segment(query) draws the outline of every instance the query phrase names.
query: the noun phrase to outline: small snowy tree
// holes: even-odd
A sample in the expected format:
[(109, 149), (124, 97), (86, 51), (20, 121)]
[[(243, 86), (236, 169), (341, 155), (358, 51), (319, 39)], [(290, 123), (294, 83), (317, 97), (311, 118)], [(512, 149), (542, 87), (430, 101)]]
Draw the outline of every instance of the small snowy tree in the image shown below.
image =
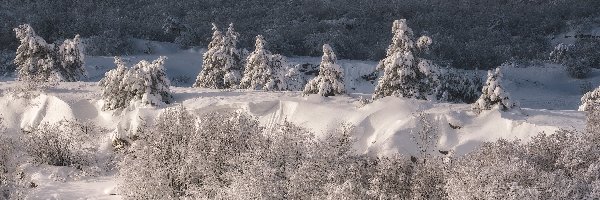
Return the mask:
[(422, 36), (415, 41), (413, 35), (412, 29), (409, 28), (405, 19), (394, 21), (392, 31), (394, 35), (392, 39), (392, 43), (388, 48), (386, 58), (380, 61), (377, 67), (378, 70), (383, 70), (384, 74), (379, 80), (372, 98), (376, 99), (391, 95), (402, 97), (422, 99), (426, 99), (436, 85), (437, 76), (436, 73), (438, 67), (429, 61), (421, 58), (420, 55), (425, 53), (432, 40), (426, 36)]
[(14, 29), (16, 36), (21, 43), (17, 50), (16, 56), (14, 61), (17, 66), (17, 80), (24, 81), (35, 84), (40, 84), (44, 82), (48, 82), (51, 78), (56, 78), (56, 71), (55, 71), (57, 63), (54, 57), (53, 52), (54, 47), (50, 44), (47, 44), (45, 40), (36, 34), (33, 29), (29, 24), (24, 24)]
[(240, 88), (254, 89), (259, 90), (261, 89), (266, 90), (281, 90), (285, 89), (285, 79), (283, 71), (287, 66), (285, 58), (279, 54), (273, 55), (268, 51), (264, 49), (266, 42), (261, 34), (256, 37), (255, 50), (251, 53), (247, 59), (244, 75), (240, 84)]
[(232, 88), (236, 87), (238, 85), (241, 78), (241, 72), (244, 64), (242, 52), (238, 49), (236, 47), (239, 35), (234, 29), (231, 23), (225, 35), (222, 34), (218, 29), (214, 23), (213, 25), (213, 35), (207, 51), (203, 56), (203, 68), (192, 87), (201, 87), (217, 89)]
[(489, 110), (493, 108), (497, 108), (503, 111), (506, 111), (519, 106), (511, 100), (508, 92), (504, 90), (503, 85), (502, 87), (501, 83), (502, 75), (500, 67), (493, 70), (489, 70), (487, 79), (485, 85), (483, 86), (482, 93), (478, 100), (474, 103), (472, 107), (475, 111), (479, 112), (483, 110)]
[(62, 45), (58, 49), (58, 54), (61, 66), (58, 70), (62, 80), (69, 82), (79, 81), (81, 77), (86, 77), (86, 72), (84, 68), (84, 60), (83, 45), (81, 42), (80, 36), (76, 34), (75, 38), (65, 40)]
[(319, 75), (313, 79), (308, 82), (304, 90), (304, 94), (318, 94), (324, 96), (331, 96), (343, 94), (345, 93), (344, 74), (342, 67), (336, 63), (337, 58), (331, 47), (326, 43), (323, 47), (323, 51), (322, 62), (321, 60)]
[(102, 88), (102, 97), (104, 100), (103, 110), (111, 110), (120, 108), (124, 108), (131, 104), (140, 103), (144, 105), (161, 105), (165, 103), (170, 103), (172, 96), (170, 90), (170, 83), (166, 75), (164, 64), (166, 57), (162, 56), (151, 63), (147, 61), (143, 60), (131, 68), (127, 69), (124, 62), (119, 58), (115, 58), (116, 69), (110, 70), (99, 83)]

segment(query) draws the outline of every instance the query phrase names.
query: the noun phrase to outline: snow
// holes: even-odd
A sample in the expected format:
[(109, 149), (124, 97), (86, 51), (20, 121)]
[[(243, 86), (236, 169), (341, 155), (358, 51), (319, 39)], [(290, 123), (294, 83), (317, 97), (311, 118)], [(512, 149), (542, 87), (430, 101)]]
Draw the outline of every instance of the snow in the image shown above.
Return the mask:
[[(436, 146), (438, 150), (453, 150), (458, 157), (476, 148), (483, 142), (496, 140), (500, 138), (526, 140), (539, 133), (551, 134), (561, 128), (584, 130), (585, 113), (577, 111), (582, 94), (579, 86), (589, 81), (595, 89), (600, 82), (600, 70), (594, 70), (588, 79), (576, 80), (568, 77), (561, 65), (534, 66), (526, 68), (509, 67), (504, 69), (503, 85), (513, 99), (519, 101), (523, 110), (503, 112), (497, 110), (485, 111), (479, 114), (473, 112), (469, 104), (453, 104), (394, 97), (385, 97), (363, 106), (360, 99), (369, 99), (374, 89), (374, 83), (363, 80), (360, 76), (372, 73), (378, 63), (371, 61), (338, 60), (338, 64), (345, 69), (347, 95), (328, 97), (316, 95), (303, 96), (301, 92), (270, 92), (246, 90), (221, 90), (190, 87), (201, 68), (203, 51), (198, 49), (175, 51), (165, 48), (161, 55), (137, 55), (124, 57), (134, 64), (143, 59), (154, 60), (163, 54), (169, 58), (164, 64), (169, 77), (191, 77), (190, 82), (181, 83), (171, 88), (174, 103), (160, 107), (132, 107), (124, 110), (102, 111), (101, 89), (97, 84), (107, 70), (114, 68), (113, 57), (86, 56), (85, 60), (89, 77), (88, 82), (63, 83), (30, 100), (13, 97), (7, 91), (18, 84), (13, 81), (0, 82), (0, 113), (10, 133), (17, 134), (21, 128), (33, 127), (45, 122), (53, 122), (64, 119), (75, 119), (92, 122), (114, 132), (106, 133), (106, 141), (98, 145), (102, 147), (108, 146), (109, 139), (116, 135), (124, 134), (140, 125), (141, 121), (151, 124), (162, 108), (182, 105), (195, 114), (224, 110), (243, 110), (258, 118), (261, 124), (269, 129), (286, 120), (314, 131), (319, 138), (339, 127), (340, 123), (348, 123), (355, 126), (354, 138), (356, 142), (354, 147), (357, 152), (375, 155), (388, 155), (393, 153), (416, 154), (418, 149), (412, 135), (418, 124), (417, 114), (424, 113), (433, 118), (440, 136)], [(90, 175), (72, 179), (73, 171), (69, 167), (28, 166), (31, 178), (38, 186), (32, 190), (28, 197), (32, 199), (119, 199), (119, 195), (112, 195), (118, 181), (112, 174)], [(290, 57), (290, 63), (319, 63), (320, 57)]]

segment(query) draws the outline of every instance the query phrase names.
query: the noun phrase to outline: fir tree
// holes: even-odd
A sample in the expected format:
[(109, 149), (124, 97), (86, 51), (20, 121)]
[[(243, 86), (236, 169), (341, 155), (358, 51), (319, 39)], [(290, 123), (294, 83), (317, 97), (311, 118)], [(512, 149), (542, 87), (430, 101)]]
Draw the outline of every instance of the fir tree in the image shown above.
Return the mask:
[(69, 82), (79, 81), (81, 77), (86, 77), (86, 72), (84, 68), (84, 60), (83, 45), (81, 42), (80, 36), (76, 35), (74, 39), (69, 39), (65, 40), (58, 50), (58, 54), (61, 66), (58, 70), (62, 80)]
[(318, 94), (324, 96), (332, 96), (346, 93), (345, 92), (344, 73), (342, 67), (336, 63), (337, 58), (331, 47), (326, 43), (323, 47), (323, 53), (322, 60), (320, 66), (319, 75), (307, 83), (304, 90), (304, 94)]
[(477, 112), (484, 110), (491, 110), (492, 108), (496, 108), (505, 111), (518, 107), (517, 103), (512, 101), (508, 92), (506, 92), (501, 84), (502, 72), (500, 67), (493, 70), (489, 70), (487, 79), (485, 85), (483, 86), (482, 93), (478, 100), (473, 104), (472, 108)]
[(284, 57), (280, 55), (273, 55), (265, 49), (266, 42), (261, 34), (256, 37), (256, 46), (254, 51), (249, 56), (246, 63), (244, 75), (240, 84), (240, 88), (243, 88), (259, 90), (280, 90), (285, 89), (283, 69), (285, 69), (287, 64)]
[(201, 87), (217, 89), (232, 88), (237, 86), (241, 78), (241, 74), (243, 63), (243, 55), (236, 47), (239, 34), (234, 29), (232, 24), (230, 24), (229, 29), (224, 36), (218, 29), (214, 23), (213, 25), (213, 35), (207, 51), (203, 56), (203, 68), (196, 80), (193, 86), (196, 87)]
[(432, 72), (436, 71), (437, 66), (427, 60), (420, 58), (420, 55), (425, 52), (431, 43), (431, 39), (426, 36), (421, 36), (416, 42), (414, 42), (412, 29), (408, 27), (405, 19), (394, 21), (392, 30), (394, 35), (387, 51), (387, 57), (379, 62), (377, 69), (384, 72), (383, 76), (379, 79), (378, 84), (373, 95), (374, 100), (380, 98), (387, 96), (397, 96), (410, 98), (425, 99), (435, 86), (436, 78)]

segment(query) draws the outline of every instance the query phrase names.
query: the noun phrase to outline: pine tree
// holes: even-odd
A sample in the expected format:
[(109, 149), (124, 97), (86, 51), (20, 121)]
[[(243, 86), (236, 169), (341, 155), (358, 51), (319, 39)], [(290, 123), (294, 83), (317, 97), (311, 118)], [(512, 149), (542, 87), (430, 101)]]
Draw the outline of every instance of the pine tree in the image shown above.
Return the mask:
[(319, 75), (307, 83), (304, 90), (304, 94), (318, 94), (326, 97), (331, 96), (343, 94), (345, 93), (344, 74), (342, 67), (336, 63), (337, 58), (330, 45), (326, 44), (323, 47), (323, 51), (322, 62), (321, 60)]
[(278, 54), (273, 56), (269, 51), (265, 50), (266, 42), (261, 34), (256, 37), (255, 50), (250, 54), (247, 60), (243, 77), (240, 84), (240, 88), (260, 90), (281, 90), (286, 89), (283, 69), (287, 68), (287, 63), (284, 57)]
[(224, 35), (218, 30), (217, 26), (213, 22), (213, 29), (212, 41), (209, 43), (207, 51), (203, 55), (203, 68), (196, 80), (193, 87), (218, 88), (222, 88), (224, 87), (221, 79), (223, 78), (224, 74), (220, 67), (222, 66), (224, 62), (221, 57), (221, 48), (223, 45)]
[(81, 43), (80, 36), (76, 35), (74, 39), (69, 39), (65, 40), (58, 50), (58, 56), (62, 66), (58, 70), (62, 80), (69, 82), (79, 81), (81, 77), (86, 77), (86, 72), (84, 68), (84, 61), (83, 44)]
[(226, 33), (226, 37), (224, 39), (224, 52), (226, 56), (226, 63), (224, 67), (225, 72), (224, 79), (224, 84), (226, 88), (233, 88), (239, 85), (243, 71), (244, 64), (245, 66), (244, 59), (245, 59), (242, 52), (237, 48), (237, 44), (239, 36), (239, 34), (234, 30), (233, 23), (231, 23)]
[(15, 33), (21, 44), (18, 48), (14, 62), (17, 66), (17, 76), (18, 80), (33, 83), (48, 82), (52, 78), (56, 78), (56, 68), (57, 63), (54, 57), (53, 52), (54, 47), (50, 44), (47, 44), (45, 40), (37, 35), (29, 24), (24, 24), (14, 29)]
[(218, 29), (214, 23), (213, 25), (213, 35), (207, 51), (203, 56), (203, 68), (192, 87), (201, 87), (217, 89), (232, 88), (238, 85), (241, 78), (241, 73), (243, 65), (243, 55), (236, 47), (239, 34), (234, 29), (231, 23), (225, 35), (222, 34)]
[(493, 108), (497, 108), (503, 111), (506, 111), (518, 107), (517, 103), (513, 102), (510, 98), (509, 93), (505, 91), (501, 83), (502, 74), (500, 67), (493, 70), (489, 70), (487, 79), (485, 85), (483, 86), (482, 93), (478, 100), (473, 104), (472, 108), (477, 112), (484, 110), (489, 110)]
[(387, 51), (387, 57), (379, 62), (377, 69), (384, 71), (384, 75), (379, 79), (378, 84), (373, 95), (374, 100), (380, 98), (387, 96), (397, 96), (410, 98), (425, 99), (435, 85), (435, 74), (430, 72), (435, 72), (437, 67), (432, 63), (420, 57), (427, 49), (431, 42), (431, 38), (422, 35), (416, 42), (414, 42), (412, 29), (408, 27), (405, 19), (394, 21), (392, 31), (394, 35)]

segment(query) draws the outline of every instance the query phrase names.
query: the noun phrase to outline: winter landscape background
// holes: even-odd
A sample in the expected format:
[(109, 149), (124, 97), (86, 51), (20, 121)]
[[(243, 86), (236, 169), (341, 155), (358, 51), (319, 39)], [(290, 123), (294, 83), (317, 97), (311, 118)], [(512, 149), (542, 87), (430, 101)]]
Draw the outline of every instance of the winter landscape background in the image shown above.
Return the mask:
[(379, 1), (362, 0), (242, 1), (207, 0), (199, 1), (140, 1), (43, 0), (39, 1), (8, 1), (0, 4), (0, 156), (0, 199), (595, 199), (600, 198), (600, 9), (600, 0), (534, 0), (484, 1), (405, 0)]

